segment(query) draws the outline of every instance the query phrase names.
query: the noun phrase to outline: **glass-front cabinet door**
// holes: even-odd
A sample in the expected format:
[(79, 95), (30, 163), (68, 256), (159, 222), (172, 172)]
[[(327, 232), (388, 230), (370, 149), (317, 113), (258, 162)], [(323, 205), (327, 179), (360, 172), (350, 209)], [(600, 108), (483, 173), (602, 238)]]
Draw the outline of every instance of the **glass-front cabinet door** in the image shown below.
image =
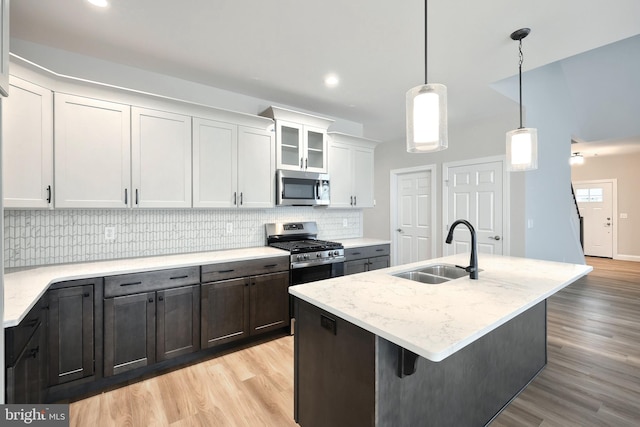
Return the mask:
[(302, 129), (302, 125), (286, 122), (278, 122), (276, 131), (277, 137), (277, 169), (300, 170), (304, 168), (304, 163)]
[(305, 157), (305, 170), (316, 172), (327, 172), (327, 154), (326, 133), (327, 132), (321, 129), (304, 126), (306, 140), (305, 141), (306, 150)]

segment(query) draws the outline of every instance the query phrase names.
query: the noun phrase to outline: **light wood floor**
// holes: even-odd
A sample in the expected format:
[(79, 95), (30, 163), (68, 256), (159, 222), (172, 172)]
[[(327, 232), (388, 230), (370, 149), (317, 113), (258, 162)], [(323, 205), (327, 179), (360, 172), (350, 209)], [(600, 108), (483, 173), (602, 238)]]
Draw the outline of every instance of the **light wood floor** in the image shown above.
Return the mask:
[[(548, 299), (548, 366), (500, 415), (490, 427), (515, 426), (638, 426), (640, 418), (640, 263), (588, 258), (587, 263), (594, 266), (594, 272)], [(85, 427), (162, 426), (297, 426), (293, 421), (293, 337), (285, 337), (231, 353), (160, 376), (72, 403), (70, 409), (71, 426)]]

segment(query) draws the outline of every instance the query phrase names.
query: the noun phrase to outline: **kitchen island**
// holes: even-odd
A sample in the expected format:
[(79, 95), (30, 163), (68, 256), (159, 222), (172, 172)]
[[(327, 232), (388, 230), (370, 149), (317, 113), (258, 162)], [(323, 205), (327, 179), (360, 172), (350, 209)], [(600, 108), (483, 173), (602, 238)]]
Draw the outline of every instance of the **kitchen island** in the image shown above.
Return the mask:
[(479, 258), (480, 276), (478, 281), (465, 277), (434, 285), (407, 280), (393, 275), (433, 264), (467, 265), (468, 255), (463, 254), (292, 287), (289, 292), (295, 297), (295, 418), (302, 427), (347, 425), (372, 426), (485, 425), (529, 383), (546, 364), (546, 299), (592, 270), (590, 266), (481, 254)]

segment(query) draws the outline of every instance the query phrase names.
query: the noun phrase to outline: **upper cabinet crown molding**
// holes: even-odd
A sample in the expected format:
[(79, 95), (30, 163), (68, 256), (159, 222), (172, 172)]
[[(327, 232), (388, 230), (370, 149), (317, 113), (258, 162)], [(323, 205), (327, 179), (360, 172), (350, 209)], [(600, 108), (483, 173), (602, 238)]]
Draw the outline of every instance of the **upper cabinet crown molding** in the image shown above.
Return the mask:
[(347, 134), (340, 132), (327, 132), (328, 135), (332, 141), (350, 144), (353, 145), (359, 145), (371, 148), (376, 148), (374, 147), (381, 143), (380, 141), (353, 135)]
[(326, 118), (275, 106), (271, 106), (264, 111), (259, 115), (271, 118), (275, 120), (282, 120), (292, 122), (324, 129), (327, 130), (334, 121), (333, 119)]

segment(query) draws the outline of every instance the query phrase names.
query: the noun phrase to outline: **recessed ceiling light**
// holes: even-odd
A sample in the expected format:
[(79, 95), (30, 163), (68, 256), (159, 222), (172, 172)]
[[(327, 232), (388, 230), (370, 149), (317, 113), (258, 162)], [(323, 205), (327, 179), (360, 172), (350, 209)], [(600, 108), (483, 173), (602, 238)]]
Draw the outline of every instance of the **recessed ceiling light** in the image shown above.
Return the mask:
[(329, 74), (325, 77), (324, 81), (326, 86), (330, 88), (336, 87), (339, 83), (339, 79), (337, 75), (335, 74)]
[(86, 0), (90, 3), (95, 6), (99, 7), (104, 8), (108, 6), (108, 1), (106, 0)]

